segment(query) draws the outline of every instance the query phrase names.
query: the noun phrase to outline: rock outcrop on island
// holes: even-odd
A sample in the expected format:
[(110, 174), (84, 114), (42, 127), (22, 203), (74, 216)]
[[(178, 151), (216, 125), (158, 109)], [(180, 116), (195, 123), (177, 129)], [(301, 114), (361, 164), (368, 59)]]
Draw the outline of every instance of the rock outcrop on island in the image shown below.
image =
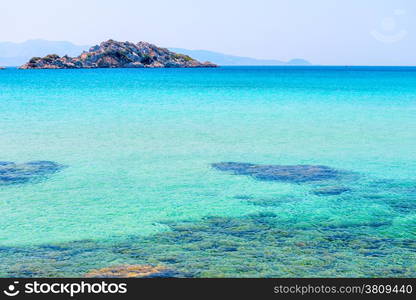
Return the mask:
[(214, 64), (209, 62), (200, 62), (186, 55), (172, 52), (165, 48), (161, 48), (146, 42), (140, 42), (136, 44), (129, 42), (121, 42), (109, 40), (90, 48), (88, 52), (84, 52), (77, 57), (62, 56), (51, 54), (42, 58), (38, 57), (34, 57), (28, 62), (19, 68), (22, 69), (70, 69), (93, 68), (184, 68), (207, 67), (218, 67)]

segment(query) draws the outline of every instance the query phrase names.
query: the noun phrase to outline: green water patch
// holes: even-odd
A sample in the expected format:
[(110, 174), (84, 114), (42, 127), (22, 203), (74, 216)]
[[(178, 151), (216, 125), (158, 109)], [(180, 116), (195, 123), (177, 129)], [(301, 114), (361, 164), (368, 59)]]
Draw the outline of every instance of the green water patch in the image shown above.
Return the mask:
[(82, 276), (93, 269), (125, 264), (140, 264), (161, 265), (176, 271), (177, 277), (344, 277), (414, 277), (416, 273), (416, 243), (414, 238), (390, 238), (382, 234), (383, 230), (392, 224), (388, 222), (368, 222), (357, 225), (331, 226), (296, 226), (273, 213), (266, 212), (242, 217), (207, 217), (197, 221), (168, 222), (169, 231), (146, 237), (133, 236), (125, 237), (114, 237), (100, 241), (87, 240), (31, 247), (0, 247), (0, 276), (43, 277)]
[(381, 201), (387, 204), (392, 208), (399, 213), (411, 214), (416, 212), (416, 181), (380, 180), (375, 181), (371, 182), (361, 189), (363, 191), (361, 196), (364, 198)]
[[(259, 180), (276, 181), (284, 181), (296, 185), (302, 185), (301, 189), (305, 190), (309, 194), (278, 194), (274, 196), (265, 197), (253, 194), (245, 195), (236, 195), (232, 198), (252, 204), (265, 207), (280, 207), (287, 203), (317, 200), (316, 196), (332, 199), (342, 202), (348, 202), (351, 207), (355, 202), (357, 206), (369, 205), (373, 204), (387, 206), (400, 214), (414, 214), (416, 211), (416, 180), (379, 179), (352, 172), (344, 171), (339, 172), (329, 167), (319, 166), (303, 166), (257, 165), (246, 163), (220, 163), (218, 164), (212, 164), (214, 168), (221, 171), (228, 171), (235, 175), (247, 175)], [(321, 175), (323, 171), (325, 175)]]

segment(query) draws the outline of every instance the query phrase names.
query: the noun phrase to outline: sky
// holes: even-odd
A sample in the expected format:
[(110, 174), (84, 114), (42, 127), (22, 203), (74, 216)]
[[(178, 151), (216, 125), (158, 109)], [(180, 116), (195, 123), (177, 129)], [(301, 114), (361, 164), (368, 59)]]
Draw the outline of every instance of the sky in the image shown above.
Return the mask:
[(80, 45), (93, 45), (110, 38), (123, 41), (147, 41), (163, 47), (172, 47), (209, 50), (236, 55), (267, 59), (289, 60), (295, 58), (304, 58), (315, 64), (328, 65), (416, 65), (416, 1), (412, 0), (253, 0), (174, 0), (141, 1), (133, 0), (68, 0), (64, 1), (50, 0), (17, 0), (9, 1), (1, 0), (0, 11), (0, 41), (21, 42), (30, 39), (41, 39), (73, 42)]

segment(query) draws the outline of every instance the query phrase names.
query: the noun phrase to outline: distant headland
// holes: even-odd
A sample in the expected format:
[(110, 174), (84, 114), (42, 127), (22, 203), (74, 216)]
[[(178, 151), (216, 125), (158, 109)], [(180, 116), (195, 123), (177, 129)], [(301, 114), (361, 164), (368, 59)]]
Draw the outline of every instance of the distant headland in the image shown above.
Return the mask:
[(91, 47), (89, 51), (85, 51), (76, 57), (70, 57), (66, 55), (61, 57), (55, 54), (50, 54), (44, 57), (33, 57), (25, 64), (20, 67), (20, 69), (70, 69), (93, 68), (196, 68), (217, 67), (217, 65), (210, 62), (201, 62), (187, 55), (173, 52), (146, 42), (139, 42), (135, 44), (131, 42), (119, 42), (110, 39), (98, 45)]

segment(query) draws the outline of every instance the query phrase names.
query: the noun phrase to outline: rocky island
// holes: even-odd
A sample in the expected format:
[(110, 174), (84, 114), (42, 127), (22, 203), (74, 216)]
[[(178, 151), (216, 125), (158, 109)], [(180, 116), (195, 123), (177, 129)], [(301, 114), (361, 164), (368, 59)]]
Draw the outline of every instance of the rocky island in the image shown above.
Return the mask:
[(189, 68), (212, 67), (218, 67), (214, 64), (209, 62), (200, 62), (186, 55), (172, 52), (165, 48), (161, 48), (146, 42), (139, 42), (135, 44), (131, 42), (120, 42), (112, 40), (108, 40), (90, 48), (89, 51), (85, 51), (77, 57), (70, 57), (66, 55), (61, 57), (55, 54), (51, 54), (44, 57), (34, 57), (28, 62), (20, 67), (20, 69), (70, 69), (93, 68)]

